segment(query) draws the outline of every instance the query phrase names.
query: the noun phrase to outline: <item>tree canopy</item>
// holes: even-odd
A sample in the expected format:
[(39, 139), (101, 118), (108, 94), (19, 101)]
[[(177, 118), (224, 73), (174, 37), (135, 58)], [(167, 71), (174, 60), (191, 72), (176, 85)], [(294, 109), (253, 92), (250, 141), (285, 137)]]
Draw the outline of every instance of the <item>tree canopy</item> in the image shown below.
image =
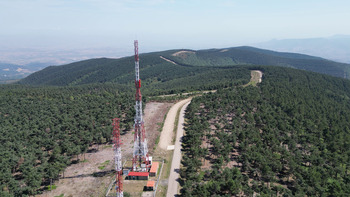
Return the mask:
[(181, 174), (181, 181), (183, 185), (182, 196), (210, 196), (221, 195), (225, 196), (240, 195), (251, 196), (255, 193), (265, 196), (350, 196), (350, 174), (350, 130), (349, 126), (350, 114), (350, 82), (346, 80), (304, 71), (274, 67), (260, 67), (264, 73), (263, 82), (256, 87), (251, 86), (245, 87), (240, 86), (224, 89), (193, 99), (186, 112), (187, 124), (183, 144), (183, 154)]

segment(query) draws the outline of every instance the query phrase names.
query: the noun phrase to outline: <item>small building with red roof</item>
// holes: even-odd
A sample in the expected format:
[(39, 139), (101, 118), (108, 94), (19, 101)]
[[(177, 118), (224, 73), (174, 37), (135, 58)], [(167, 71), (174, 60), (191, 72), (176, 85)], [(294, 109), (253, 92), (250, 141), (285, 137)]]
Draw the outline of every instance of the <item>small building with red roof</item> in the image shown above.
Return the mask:
[(155, 186), (155, 181), (148, 180), (150, 181), (147, 182), (146, 189), (146, 190), (151, 191), (153, 191)]
[(149, 172), (150, 174), (148, 175), (152, 176), (156, 176), (157, 174), (157, 173), (159, 166), (159, 162), (153, 162), (151, 168)]
[(127, 176), (128, 178), (128, 180), (148, 180), (149, 178), (149, 172), (136, 172), (130, 171), (132, 172), (129, 172)]

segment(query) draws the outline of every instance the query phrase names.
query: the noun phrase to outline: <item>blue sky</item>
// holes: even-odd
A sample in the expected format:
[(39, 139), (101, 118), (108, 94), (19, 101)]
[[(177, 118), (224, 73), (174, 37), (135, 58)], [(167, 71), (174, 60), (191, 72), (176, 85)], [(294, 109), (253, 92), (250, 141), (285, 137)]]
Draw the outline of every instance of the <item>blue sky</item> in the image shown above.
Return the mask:
[(195, 49), (228, 47), (266, 41), (274, 39), (325, 37), (340, 34), (350, 35), (349, 16), (350, 1), (346, 0), (211, 0), (85, 0), (0, 0), (0, 46), (64, 48), (105, 47), (132, 47), (133, 40), (138, 39), (141, 45), (148, 51), (178, 48), (188, 48)]

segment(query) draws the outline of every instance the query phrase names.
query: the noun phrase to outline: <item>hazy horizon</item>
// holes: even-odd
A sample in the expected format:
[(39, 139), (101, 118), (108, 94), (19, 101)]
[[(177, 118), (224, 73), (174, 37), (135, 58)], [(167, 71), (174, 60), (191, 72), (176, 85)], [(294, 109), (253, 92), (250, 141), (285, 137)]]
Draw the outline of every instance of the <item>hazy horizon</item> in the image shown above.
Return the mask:
[(339, 34), (350, 35), (350, 28), (347, 24), (347, 20), (350, 16), (349, 10), (350, 2), (343, 0), (325, 0), (321, 1), (311, 0), (307, 1), (297, 0), (288, 2), (275, 0), (259, 1), (220, 0), (216, 1), (200, 0), (148, 0), (144, 1), (138, 0), (75, 0), (71, 1), (63, 0), (1, 0), (0, 4), (1, 32), (1, 47), (8, 46), (14, 46), (32, 48), (38, 47), (63, 48), (77, 48), (114, 47), (118, 46), (133, 49), (130, 45), (134, 39), (142, 40), (143, 45), (153, 50), (161, 50), (165, 48), (190, 48), (227, 47), (267, 41), (275, 39), (326, 37)]
[[(53, 56), (65, 54), (70, 51), (80, 54), (79, 57), (56, 57), (60, 59), (69, 58), (73, 60), (98, 56), (119, 57), (133, 53), (133, 40), (138, 39), (140, 43), (140, 52), (148, 52), (182, 48), (193, 49), (221, 48), (248, 45), (279, 39), (295, 39), (329, 37), (335, 35), (350, 35), (350, 28), (347, 24), (347, 20), (350, 16), (348, 9), (350, 1), (340, 0), (279, 1), (275, 0), (259, 1), (220, 0), (216, 1), (202, 0), (117, 0), (10, 0), (1, 0), (0, 5), (0, 49), (8, 53), (19, 51), (18, 55), (9, 54), (10, 62), (25, 62), (19, 58), (27, 58), (37, 55), (41, 50), (43, 55)], [(85, 49), (91, 52), (84, 54), (78, 50)], [(0, 56), (0, 62), (9, 61)], [(102, 52), (109, 48), (117, 51)], [(94, 56), (92, 48), (97, 52)], [(30, 53), (20, 53), (26, 50)]]

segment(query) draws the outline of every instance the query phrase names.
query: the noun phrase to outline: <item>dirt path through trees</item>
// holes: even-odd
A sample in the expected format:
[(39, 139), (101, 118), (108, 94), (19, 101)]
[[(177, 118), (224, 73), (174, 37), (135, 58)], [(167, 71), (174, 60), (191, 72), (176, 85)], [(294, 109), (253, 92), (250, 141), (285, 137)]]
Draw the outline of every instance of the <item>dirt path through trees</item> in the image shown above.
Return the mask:
[(160, 58), (175, 65), (179, 65), (173, 61), (166, 58), (162, 56), (160, 56)]
[(172, 141), (174, 133), (173, 135), (173, 133), (175, 121), (177, 113), (177, 112), (183, 105), (191, 100), (191, 98), (189, 98), (181, 101), (172, 106), (169, 111), (165, 120), (162, 132), (161, 133), (159, 144), (159, 147), (164, 150), (167, 150), (167, 148), (169, 145), (173, 145)]
[(178, 181), (180, 169), (181, 155), (181, 139), (184, 133), (184, 121), (185, 111), (188, 105), (190, 104), (191, 100), (186, 99), (187, 102), (183, 105), (180, 112), (179, 117), (176, 136), (174, 153), (171, 166), (169, 179), (168, 184), (167, 197), (172, 196), (176, 196), (178, 193), (179, 183)]

